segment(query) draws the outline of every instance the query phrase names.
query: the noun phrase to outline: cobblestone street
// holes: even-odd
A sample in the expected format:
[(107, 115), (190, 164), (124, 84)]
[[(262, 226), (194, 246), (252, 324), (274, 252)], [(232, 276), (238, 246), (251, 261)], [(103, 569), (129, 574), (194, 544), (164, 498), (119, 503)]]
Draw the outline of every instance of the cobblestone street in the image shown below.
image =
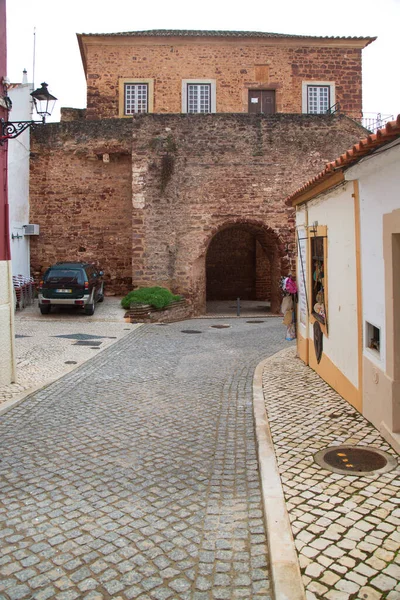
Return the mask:
[(0, 418), (2, 449), (0, 460), (1, 501), (0, 506), (0, 598), (46, 600), (103, 599), (202, 599), (269, 598), (267, 548), (261, 508), (261, 495), (254, 434), (252, 399), (253, 370), (260, 360), (285, 347), (284, 332), (280, 319), (268, 318), (257, 324), (238, 319), (229, 322), (230, 328), (216, 329), (222, 320), (196, 320), (162, 326), (148, 325), (138, 328), (79, 368), (28, 398)]

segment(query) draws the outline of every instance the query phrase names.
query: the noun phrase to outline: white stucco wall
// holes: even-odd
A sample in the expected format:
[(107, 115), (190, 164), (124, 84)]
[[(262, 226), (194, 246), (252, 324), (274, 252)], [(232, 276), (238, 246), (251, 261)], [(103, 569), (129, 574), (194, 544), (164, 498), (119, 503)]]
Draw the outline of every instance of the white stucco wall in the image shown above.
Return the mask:
[(6, 385), (15, 380), (14, 341), (14, 331), (13, 314), (14, 308), (12, 299), (13, 297), (11, 286), (11, 261), (0, 261), (0, 385)]
[[(29, 251), (30, 237), (25, 235), (23, 226), (29, 223), (29, 157), (30, 147), (29, 129), (8, 142), (8, 197), (10, 208), (10, 235), (21, 236), (10, 240), (11, 250), (13, 275), (21, 274), (25, 276), (30, 276), (30, 255)], [(8, 92), (13, 104), (9, 117), (9, 121), (28, 121), (32, 119), (30, 92), (32, 88), (31, 84), (21, 84), (16, 87), (12, 87)]]
[[(346, 183), (345, 185), (330, 191), (307, 204), (309, 226), (316, 220), (319, 226), (327, 226), (327, 256), (328, 318), (328, 337), (324, 336), (323, 343), (323, 352), (354, 386), (358, 388), (358, 363), (357, 342), (358, 338), (357, 323), (357, 293), (355, 243), (355, 224), (353, 190), (353, 183)], [(314, 338), (312, 326), (299, 325), (299, 333), (304, 337)], [(305, 221), (305, 206), (297, 208), (296, 223), (298, 227)], [(299, 271), (297, 277), (302, 276)]]
[[(396, 209), (400, 208), (400, 146), (398, 142), (390, 147), (385, 147), (380, 151), (368, 157), (346, 172), (346, 180), (358, 179), (360, 191), (360, 218), (361, 240), (362, 285), (364, 348), (364, 354), (382, 370), (386, 371), (385, 341), (385, 294), (383, 244), (383, 215)], [(366, 321), (380, 328), (380, 354), (366, 347), (365, 326)]]

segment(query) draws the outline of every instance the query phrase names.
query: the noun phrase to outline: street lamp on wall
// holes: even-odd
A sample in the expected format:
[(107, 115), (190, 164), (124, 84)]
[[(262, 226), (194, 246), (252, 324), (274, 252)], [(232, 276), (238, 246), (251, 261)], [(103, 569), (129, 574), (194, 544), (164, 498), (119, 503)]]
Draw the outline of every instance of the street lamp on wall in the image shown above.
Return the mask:
[[(30, 94), (33, 100), (37, 114), (43, 119), (40, 121), (27, 121), (11, 122), (1, 119), (0, 145), (4, 143), (4, 141), (18, 137), (23, 131), (40, 123), (44, 124), (46, 117), (51, 115), (57, 98), (50, 94), (48, 90), (48, 83), (43, 82), (40, 88), (37, 89)], [(11, 109), (11, 101), (7, 96), (4, 100), (9, 109)], [(3, 85), (7, 82), (3, 81)]]

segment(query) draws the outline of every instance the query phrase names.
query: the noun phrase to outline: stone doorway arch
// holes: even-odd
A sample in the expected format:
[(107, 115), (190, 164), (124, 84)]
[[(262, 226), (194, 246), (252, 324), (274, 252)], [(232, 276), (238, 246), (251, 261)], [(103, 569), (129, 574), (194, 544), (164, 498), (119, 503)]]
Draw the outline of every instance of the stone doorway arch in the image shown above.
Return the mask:
[(268, 300), (271, 304), (271, 312), (278, 312), (281, 298), (280, 287), (280, 277), (285, 274), (289, 264), (283, 255), (283, 245), (276, 233), (264, 224), (259, 222), (244, 221), (226, 224), (215, 231), (209, 239), (205, 260), (205, 276), (206, 300), (233, 300), (239, 297), (243, 300)]

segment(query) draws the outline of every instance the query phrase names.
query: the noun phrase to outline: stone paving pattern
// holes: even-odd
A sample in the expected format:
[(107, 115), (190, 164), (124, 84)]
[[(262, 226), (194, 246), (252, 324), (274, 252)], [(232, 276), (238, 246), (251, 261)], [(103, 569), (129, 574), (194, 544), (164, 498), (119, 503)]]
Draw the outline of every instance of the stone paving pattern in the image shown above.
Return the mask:
[(280, 352), (267, 361), (263, 376), (264, 397), (284, 492), (308, 600), (322, 599), (335, 600), (400, 600), (400, 467), (388, 473), (365, 476), (355, 476), (335, 474), (318, 466), (312, 458), (315, 453), (327, 447), (346, 444), (375, 447), (398, 457), (374, 427), (299, 359), (295, 357), (295, 350), (291, 348)]
[[(34, 304), (15, 314), (17, 382), (9, 385), (0, 385), (0, 407), (3, 402), (20, 396), (36, 386), (42, 385), (76, 368), (73, 364), (66, 364), (72, 361), (79, 365), (87, 361), (92, 355), (113, 343), (124, 336), (138, 326), (125, 323), (124, 318), (125, 311), (120, 307), (120, 298), (114, 297), (106, 297), (104, 302), (96, 305), (96, 310), (94, 316), (89, 316), (78, 310), (68, 307), (53, 309), (49, 315), (40, 315), (37, 299)], [(72, 335), (82, 332), (96, 343), (85, 346), (77, 346), (75, 339), (56, 337), (62, 335)], [(99, 347), (93, 347), (100, 342)]]
[[(253, 371), (259, 361), (287, 345), (280, 320), (270, 318), (255, 326), (242, 319), (235, 320), (228, 329), (212, 329), (212, 320), (142, 326), (82, 366), (32, 396), (0, 418), (0, 433), (3, 449), (0, 458), (0, 598), (10, 600), (29, 599), (88, 600), (140, 598), (144, 600), (185, 599), (270, 599), (267, 550), (261, 507), (261, 495), (254, 434), (252, 399)], [(201, 330), (201, 334), (182, 334), (183, 329)]]

